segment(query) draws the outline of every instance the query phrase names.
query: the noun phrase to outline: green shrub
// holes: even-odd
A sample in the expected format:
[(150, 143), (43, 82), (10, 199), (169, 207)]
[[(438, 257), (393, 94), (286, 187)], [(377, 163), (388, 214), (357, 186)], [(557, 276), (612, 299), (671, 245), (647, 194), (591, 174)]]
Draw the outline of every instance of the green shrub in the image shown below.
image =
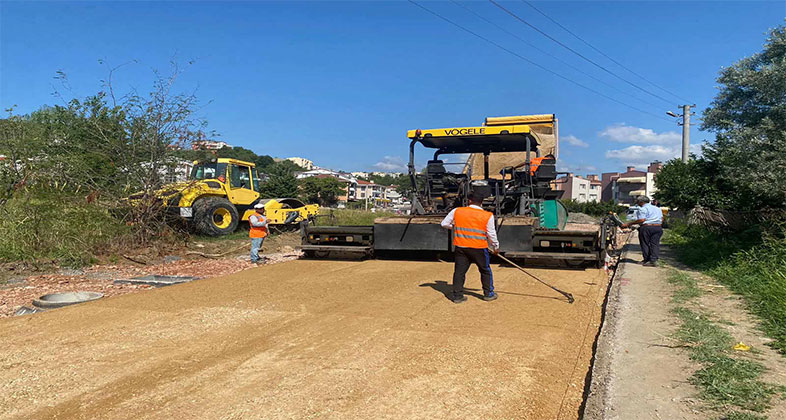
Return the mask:
[(769, 235), (772, 239), (762, 239), (761, 230), (755, 226), (741, 232), (713, 232), (702, 227), (678, 225), (668, 231), (665, 242), (676, 248), (679, 259), (690, 266), (705, 271), (711, 276), (745, 298), (748, 308), (761, 319), (763, 330), (774, 340), (771, 345), (781, 353), (786, 355), (786, 284), (786, 240), (780, 235)]
[(42, 194), (37, 197), (23, 200), (18, 198), (8, 201), (0, 213), (0, 261), (20, 261), (33, 262), (52, 261), (69, 266), (80, 266), (93, 262), (95, 250), (113, 245), (113, 241), (118, 241), (132, 230), (104, 209), (96, 205), (85, 203), (83, 199), (54, 196), (50, 194)]
[(598, 216), (596, 217), (604, 216), (610, 213), (626, 214), (627, 207), (621, 206), (613, 202), (580, 202), (573, 200), (560, 200), (564, 206), (565, 206), (569, 213), (583, 213), (592, 216)]
[[(373, 225), (376, 218), (381, 217), (386, 217), (397, 216), (392, 212), (381, 211), (373, 212), (361, 210), (345, 209), (321, 209), (320, 216), (325, 216), (318, 219), (318, 225), (349, 226)], [(328, 217), (331, 213), (334, 217)]]
[(762, 319), (762, 327), (767, 334), (775, 340), (771, 345), (783, 354), (786, 354), (786, 297), (786, 240), (771, 240), (750, 249), (739, 251), (710, 270), (709, 274), (735, 292), (744, 296), (750, 310)]

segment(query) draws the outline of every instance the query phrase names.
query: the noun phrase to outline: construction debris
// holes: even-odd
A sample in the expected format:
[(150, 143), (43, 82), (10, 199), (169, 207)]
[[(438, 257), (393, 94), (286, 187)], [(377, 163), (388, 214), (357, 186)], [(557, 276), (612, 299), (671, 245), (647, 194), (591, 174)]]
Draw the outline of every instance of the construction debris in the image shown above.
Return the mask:
[(119, 279), (114, 281), (114, 284), (127, 284), (150, 285), (156, 287), (160, 287), (184, 283), (198, 279), (201, 277), (187, 276), (152, 275), (147, 275), (145, 276), (141, 276), (128, 279)]

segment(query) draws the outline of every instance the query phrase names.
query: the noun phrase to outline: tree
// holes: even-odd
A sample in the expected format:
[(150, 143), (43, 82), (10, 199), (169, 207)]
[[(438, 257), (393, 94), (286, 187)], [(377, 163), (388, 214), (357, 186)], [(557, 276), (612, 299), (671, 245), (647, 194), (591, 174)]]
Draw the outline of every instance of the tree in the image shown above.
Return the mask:
[(773, 30), (765, 43), (763, 51), (723, 69), (718, 80), (720, 91), (710, 106), (704, 112), (703, 129), (717, 132), (715, 143), (704, 147), (704, 159), (710, 162), (717, 169), (716, 182), (730, 186), (737, 196), (735, 207), (750, 209), (783, 206), (786, 202), (786, 179), (783, 175), (783, 169), (786, 165), (786, 75), (786, 27), (782, 26)]
[(266, 173), (272, 174), (273, 171), (282, 170), (292, 174), (296, 172), (301, 172), (305, 171), (305, 169), (291, 161), (284, 159), (269, 165), (266, 167), (267, 171)]
[(291, 170), (287, 165), (280, 165), (276, 164), (271, 166), (269, 173), (269, 177), (268, 181), (262, 184), (260, 193), (262, 198), (275, 198), (294, 197), (298, 196), (299, 191), (298, 186), (298, 181)]
[(249, 162), (255, 162), (259, 155), (248, 149), (241, 147), (237, 146), (235, 147), (223, 147), (216, 151), (216, 156), (223, 158), (232, 158)]
[(685, 210), (690, 209), (697, 205), (719, 209), (725, 209), (731, 207), (735, 201), (729, 191), (722, 191), (720, 186), (714, 178), (713, 174), (717, 172), (717, 168), (709, 161), (702, 159), (694, 159), (684, 163), (679, 159), (675, 159), (666, 163), (656, 177), (657, 190), (654, 198), (665, 205)]
[(686, 165), (676, 160), (668, 162), (656, 178), (657, 197), (667, 204), (685, 208), (698, 204), (719, 209), (752, 210), (786, 205), (786, 177), (782, 176), (786, 163), (786, 79), (786, 26), (774, 29), (765, 43), (763, 51), (740, 61), (722, 70), (718, 78), (719, 92), (711, 104), (704, 112), (702, 129), (716, 132), (715, 143), (703, 145), (703, 156)]
[(322, 178), (316, 177), (309, 177), (300, 181), (300, 194), (303, 199), (310, 203), (318, 203), (324, 206), (334, 205), (338, 200), (338, 196), (345, 192), (345, 184), (337, 179), (332, 177), (326, 177)]

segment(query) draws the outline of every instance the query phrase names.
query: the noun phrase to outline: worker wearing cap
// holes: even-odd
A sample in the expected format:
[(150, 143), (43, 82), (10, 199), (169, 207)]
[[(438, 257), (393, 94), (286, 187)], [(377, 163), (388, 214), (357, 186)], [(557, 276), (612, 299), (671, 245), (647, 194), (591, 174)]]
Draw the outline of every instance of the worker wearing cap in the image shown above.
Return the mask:
[(643, 265), (648, 266), (656, 266), (659, 256), (659, 243), (663, 233), (662, 225), (663, 215), (662, 210), (658, 207), (651, 204), (650, 199), (646, 196), (638, 196), (636, 200), (639, 208), (636, 213), (637, 220), (621, 225), (624, 229), (636, 224), (641, 225), (639, 229), (639, 240), (643, 256)]
[(250, 258), (252, 263), (259, 263), (260, 259), (259, 252), (262, 246), (264, 239), (268, 235), (267, 226), (267, 219), (265, 216), (265, 209), (264, 204), (259, 203), (254, 206), (255, 212), (249, 218), (249, 236), (251, 240), (251, 245)]
[(490, 265), (489, 245), (495, 255), (498, 251), (499, 245), (496, 233), (493, 214), (482, 209), (482, 198), (475, 195), (469, 194), (469, 207), (460, 207), (452, 210), (441, 222), (442, 228), (453, 229), (454, 236), (455, 262), (453, 278), (453, 293), (450, 299), (455, 303), (460, 303), (468, 300), (464, 295), (464, 286), (466, 273), (473, 262), (480, 272), (484, 296), (482, 300), (491, 301), (497, 299), (498, 295), (494, 292), (493, 277)]

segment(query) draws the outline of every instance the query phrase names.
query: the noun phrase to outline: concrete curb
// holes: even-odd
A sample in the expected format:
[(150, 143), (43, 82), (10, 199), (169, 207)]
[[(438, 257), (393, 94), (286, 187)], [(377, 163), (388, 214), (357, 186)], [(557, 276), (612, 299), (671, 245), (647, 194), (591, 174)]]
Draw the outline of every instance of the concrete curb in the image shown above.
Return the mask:
[(628, 262), (624, 262), (631, 248), (630, 239), (623, 247), (619, 262), (610, 284), (607, 299), (603, 323), (597, 339), (595, 352), (590, 381), (582, 415), (582, 420), (602, 420), (607, 419), (607, 412), (610, 408), (609, 403), (610, 399), (609, 394), (613, 374), (611, 370), (612, 360), (614, 356), (614, 344), (620, 319), (620, 279), (624, 277)]

